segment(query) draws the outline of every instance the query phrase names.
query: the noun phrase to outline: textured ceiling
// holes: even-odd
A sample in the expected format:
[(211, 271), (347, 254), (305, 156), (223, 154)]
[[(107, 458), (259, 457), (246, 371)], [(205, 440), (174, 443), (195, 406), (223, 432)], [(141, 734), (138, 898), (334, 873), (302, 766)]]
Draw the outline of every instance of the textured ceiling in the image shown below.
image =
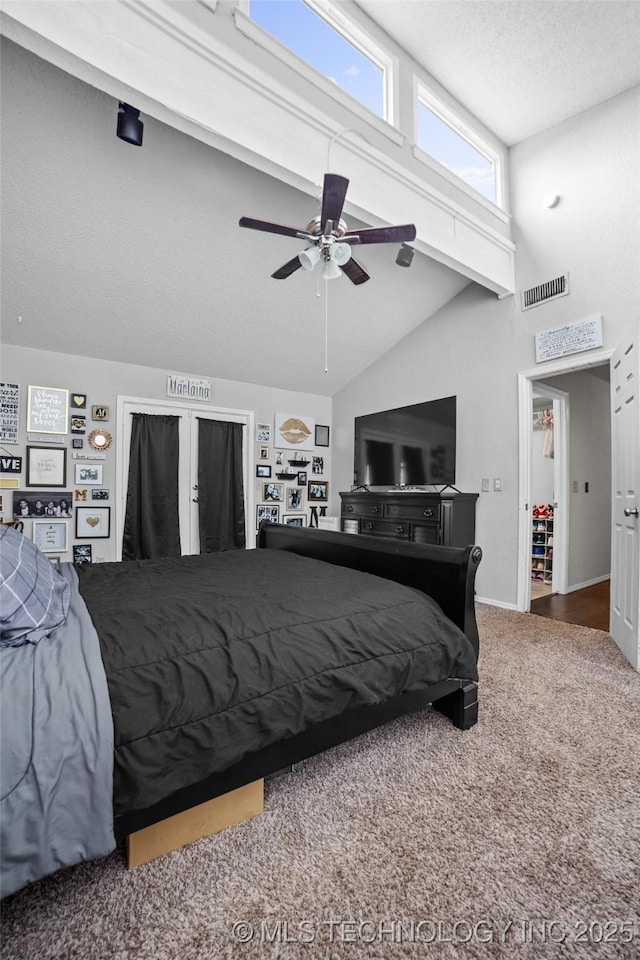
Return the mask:
[(636, 0), (392, 0), (356, 0), (357, 5), (506, 145), (515, 144), (640, 83), (640, 2)]
[[(145, 149), (137, 150), (114, 138), (113, 99), (43, 62), (11, 43), (3, 43), (2, 142), (3, 342), (181, 371), (331, 396), (465, 287), (468, 280), (417, 252), (410, 271), (395, 265), (396, 245), (371, 246), (356, 255), (373, 277), (369, 283), (356, 288), (344, 277), (327, 285), (328, 301), (318, 295), (317, 275), (298, 272), (287, 281), (274, 281), (268, 275), (298, 252), (297, 240), (237, 229), (239, 215), (304, 226), (317, 211), (306, 195), (148, 117), (145, 121)], [(360, 0), (359, 5), (506, 143), (513, 143), (640, 82), (640, 57), (636, 56), (640, 29), (640, 2), (456, 2)], [(328, 318), (328, 365), (325, 373), (325, 322)]]

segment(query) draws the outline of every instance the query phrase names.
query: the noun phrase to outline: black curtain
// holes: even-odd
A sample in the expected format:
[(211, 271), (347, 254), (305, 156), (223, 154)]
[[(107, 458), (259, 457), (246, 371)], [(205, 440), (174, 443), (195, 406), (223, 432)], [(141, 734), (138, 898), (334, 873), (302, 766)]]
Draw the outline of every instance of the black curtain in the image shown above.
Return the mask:
[(123, 560), (181, 556), (178, 503), (179, 418), (167, 415), (138, 414), (132, 414), (132, 425), (128, 484), (123, 541)]
[(243, 424), (199, 418), (198, 441), (198, 485), (200, 552), (205, 553), (245, 548), (245, 521), (242, 454), (243, 444)]

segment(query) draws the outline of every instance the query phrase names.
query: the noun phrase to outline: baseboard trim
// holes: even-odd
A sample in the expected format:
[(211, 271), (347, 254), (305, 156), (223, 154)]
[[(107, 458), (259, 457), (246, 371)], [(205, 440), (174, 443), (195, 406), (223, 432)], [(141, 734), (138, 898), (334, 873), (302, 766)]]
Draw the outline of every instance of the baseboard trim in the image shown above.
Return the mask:
[(573, 585), (567, 587), (566, 593), (570, 593), (607, 581), (611, 579), (611, 575), (608, 574), (603, 576), (586, 581)]
[(511, 610), (517, 612), (517, 608), (516, 604), (498, 600), (475, 596), (475, 602), (505, 609)]

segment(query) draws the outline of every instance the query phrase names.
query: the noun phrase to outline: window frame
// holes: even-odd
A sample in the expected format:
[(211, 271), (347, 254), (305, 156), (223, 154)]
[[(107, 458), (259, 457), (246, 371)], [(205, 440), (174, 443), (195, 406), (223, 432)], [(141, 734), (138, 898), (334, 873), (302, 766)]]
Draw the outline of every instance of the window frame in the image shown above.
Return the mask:
[[(495, 145), (461, 118), (460, 114), (445, 104), (423, 81), (415, 78), (414, 89), (414, 157), (429, 166), (465, 192), (469, 196), (494, 213), (498, 211), (506, 215), (506, 195), (505, 182), (506, 160), (506, 148)], [(421, 105), (431, 112), (457, 135), (493, 164), (496, 200), (492, 201), (428, 152), (426, 148), (419, 143), (419, 111)]]
[(365, 30), (334, 4), (325, 0), (299, 0), (360, 54), (373, 63), (382, 73), (382, 93), (383, 115), (379, 116), (356, 97), (335, 83), (292, 49), (252, 19), (250, 12), (250, 0), (239, 0), (237, 9), (245, 16), (236, 19), (236, 26), (246, 35), (256, 41), (343, 105), (356, 110), (371, 123), (377, 126), (399, 144), (405, 140), (397, 128), (398, 110), (398, 58), (384, 48)]

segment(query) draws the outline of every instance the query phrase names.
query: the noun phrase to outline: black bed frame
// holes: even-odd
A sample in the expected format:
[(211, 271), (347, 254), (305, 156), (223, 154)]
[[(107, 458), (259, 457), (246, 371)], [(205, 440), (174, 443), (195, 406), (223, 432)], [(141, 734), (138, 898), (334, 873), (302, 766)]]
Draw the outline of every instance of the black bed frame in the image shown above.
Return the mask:
[[(115, 818), (114, 829), (118, 839), (237, 788), (274, 774), (316, 754), (402, 715), (421, 709), (431, 704), (463, 731), (476, 724), (478, 713), (477, 682), (453, 677), (431, 686), (417, 694), (405, 694), (379, 705), (348, 711), (303, 733), (245, 757), (239, 764), (179, 791), (152, 807), (128, 812)], [(479, 641), (474, 606), (474, 580), (482, 552), (478, 546), (455, 548), (418, 544), (301, 527), (263, 523), (258, 533), (258, 548), (284, 550), (380, 576), (421, 590), (437, 601), (447, 616), (461, 628), (479, 654)]]

